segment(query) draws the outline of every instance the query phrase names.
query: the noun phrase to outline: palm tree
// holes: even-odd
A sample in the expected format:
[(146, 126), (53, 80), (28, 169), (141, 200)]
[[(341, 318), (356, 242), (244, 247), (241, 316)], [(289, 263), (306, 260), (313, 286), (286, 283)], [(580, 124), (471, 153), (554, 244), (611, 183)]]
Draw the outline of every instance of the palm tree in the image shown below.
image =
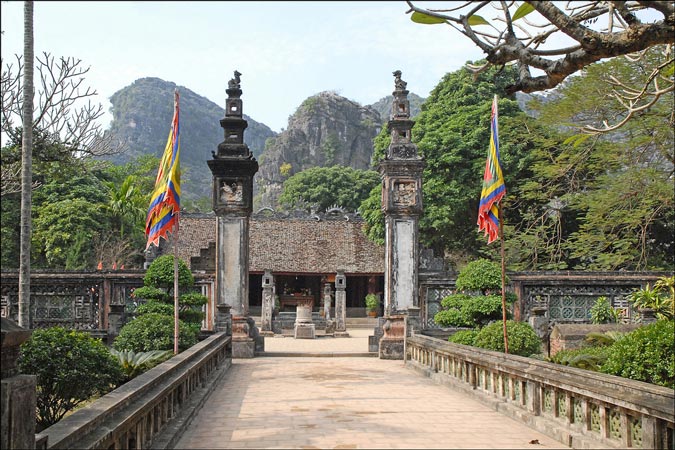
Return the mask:
[(31, 232), (32, 184), (33, 112), (33, 97), (34, 85), (33, 80), (34, 58), (33, 25), (33, 1), (26, 0), (24, 4), (24, 59), (22, 129), (22, 167), (21, 172), (20, 253), (19, 290), (19, 306), (18, 323), (22, 328), (31, 328), (30, 311), (30, 254)]

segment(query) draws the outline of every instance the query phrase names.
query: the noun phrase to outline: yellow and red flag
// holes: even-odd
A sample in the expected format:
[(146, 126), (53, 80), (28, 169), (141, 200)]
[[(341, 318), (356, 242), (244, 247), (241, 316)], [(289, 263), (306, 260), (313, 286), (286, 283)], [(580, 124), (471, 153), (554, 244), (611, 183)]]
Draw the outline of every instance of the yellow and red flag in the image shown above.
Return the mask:
[(160, 238), (168, 239), (167, 233), (177, 231), (180, 206), (180, 169), (179, 164), (180, 142), (179, 111), (179, 95), (177, 89), (174, 93), (174, 113), (171, 128), (163, 156), (159, 168), (146, 219), (146, 234), (148, 238), (146, 249), (152, 244), (159, 246)]
[(483, 179), (483, 184), (479, 206), (478, 217), (479, 232), (484, 230), (488, 238), (488, 244), (496, 240), (499, 235), (499, 204), (506, 191), (500, 161), (499, 143), (498, 134), (498, 109), (497, 96), (495, 95), (492, 106), (491, 123), (491, 133), (490, 144)]

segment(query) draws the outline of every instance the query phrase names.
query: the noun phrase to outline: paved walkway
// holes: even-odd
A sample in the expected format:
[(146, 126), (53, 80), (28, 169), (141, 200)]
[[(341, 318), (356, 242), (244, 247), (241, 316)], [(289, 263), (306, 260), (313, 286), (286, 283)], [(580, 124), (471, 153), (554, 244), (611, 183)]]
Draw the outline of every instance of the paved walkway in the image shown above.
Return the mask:
[[(568, 448), (560, 443), (451, 389), (436, 384), (404, 367), (403, 362), (357, 357), (259, 357), (249, 360), (237, 359), (176, 446), (181, 449), (256, 448), (346, 449), (365, 448), (460, 448), (523, 449)], [(317, 351), (319, 345), (328, 352), (360, 352), (367, 347), (368, 330), (355, 330), (349, 339), (320, 338), (313, 341), (288, 338), (266, 338), (266, 350), (291, 352), (311, 346), (310, 351)]]

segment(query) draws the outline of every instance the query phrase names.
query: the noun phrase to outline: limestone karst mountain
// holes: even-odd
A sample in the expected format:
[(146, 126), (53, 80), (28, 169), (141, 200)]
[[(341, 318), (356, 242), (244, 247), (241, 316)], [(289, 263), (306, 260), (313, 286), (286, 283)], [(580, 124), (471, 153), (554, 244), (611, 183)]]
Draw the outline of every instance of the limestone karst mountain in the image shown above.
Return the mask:
[(326, 91), (310, 97), (303, 102), (289, 119), (287, 129), (274, 138), (269, 140), (260, 159), (260, 169), (255, 178), (259, 189), (254, 205), (256, 207), (270, 206), (275, 207), (285, 179), (303, 170), (313, 167), (326, 167), (334, 165), (348, 166), (357, 169), (370, 169), (373, 150), (373, 138), (380, 132), (382, 120), (379, 113), (369, 106), (363, 106), (333, 92)]
[[(165, 147), (173, 111), (173, 93), (177, 84), (157, 78), (140, 78), (111, 96), (113, 120), (109, 130), (125, 143), (128, 149), (125, 153), (115, 156), (113, 162), (124, 163), (140, 155), (149, 154), (161, 157)], [(197, 199), (201, 197), (211, 197), (211, 173), (205, 161), (212, 158), (211, 153), (223, 139), (223, 131), (218, 122), (225, 114), (224, 109), (210, 100), (195, 93), (186, 87), (177, 86), (180, 94), (181, 120), (181, 145), (182, 195), (184, 199)], [(252, 119), (244, 114), (244, 118), (249, 122), (245, 135), (245, 141), (257, 159), (262, 152), (267, 139), (276, 135), (269, 127)], [(223, 101), (226, 94), (223, 87)]]

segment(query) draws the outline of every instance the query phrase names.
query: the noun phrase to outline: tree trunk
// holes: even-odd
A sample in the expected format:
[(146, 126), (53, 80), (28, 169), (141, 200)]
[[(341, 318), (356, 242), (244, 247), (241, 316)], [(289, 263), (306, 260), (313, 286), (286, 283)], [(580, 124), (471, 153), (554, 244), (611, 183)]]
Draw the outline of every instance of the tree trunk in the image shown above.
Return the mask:
[(34, 89), (33, 76), (34, 61), (33, 24), (33, 1), (24, 1), (24, 67), (23, 82), (24, 86), (23, 97), (22, 128), (22, 162), (21, 181), (20, 260), (19, 283), (19, 307), (18, 322), (20, 326), (27, 329), (31, 328), (30, 311), (30, 261), (32, 186), (33, 110), (33, 93)]

